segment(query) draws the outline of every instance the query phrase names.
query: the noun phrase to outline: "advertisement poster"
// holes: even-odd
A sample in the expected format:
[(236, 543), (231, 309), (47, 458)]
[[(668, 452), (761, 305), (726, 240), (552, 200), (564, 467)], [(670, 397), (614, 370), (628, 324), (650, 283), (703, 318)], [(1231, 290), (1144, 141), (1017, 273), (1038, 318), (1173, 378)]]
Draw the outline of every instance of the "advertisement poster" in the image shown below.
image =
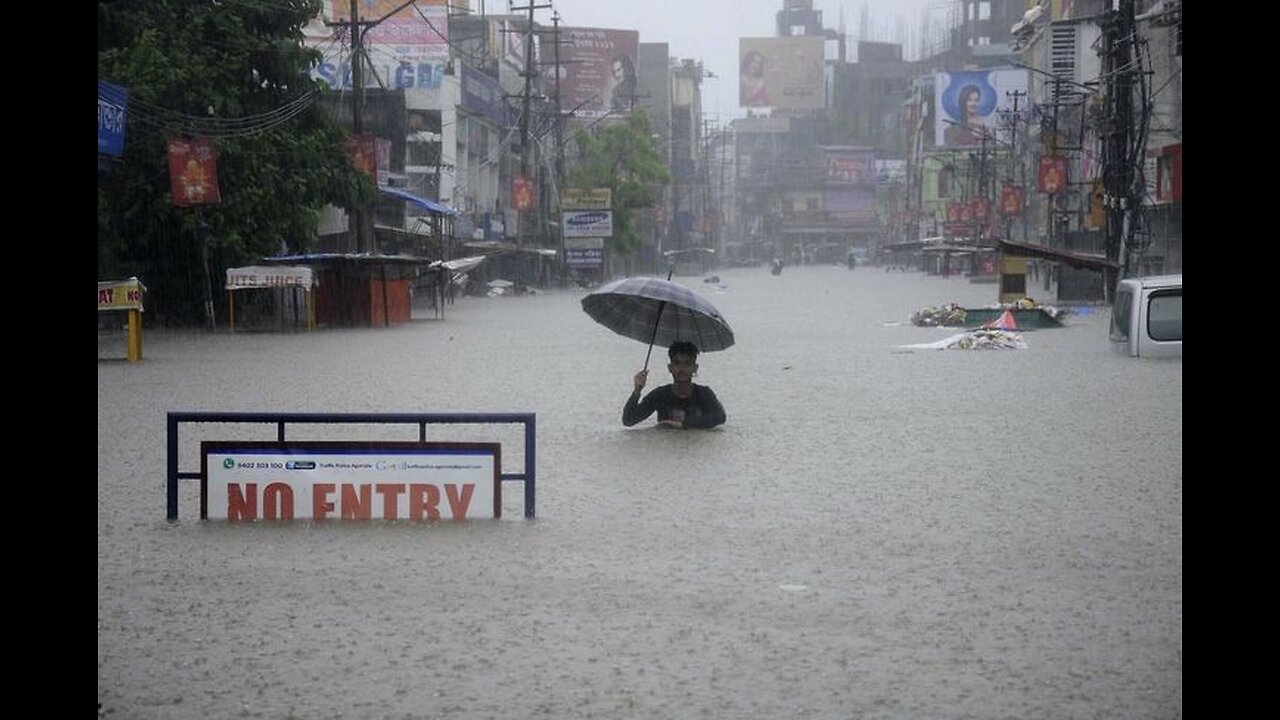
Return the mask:
[(610, 114), (630, 112), (637, 104), (637, 63), (639, 36), (637, 31), (594, 28), (565, 28), (569, 43), (561, 48), (561, 106), (576, 117), (597, 118)]
[(1001, 142), (1008, 142), (1008, 131), (998, 121), (1000, 113), (1013, 110), (1015, 92), (1025, 96), (1028, 88), (1028, 72), (1020, 69), (999, 69), (993, 70), (943, 72), (935, 75), (936, 112), (935, 141), (936, 146), (961, 147), (981, 145), (984, 141), (992, 145)]
[[(362, 39), (366, 58), (363, 66), (363, 83), (365, 87), (389, 87), (393, 89), (436, 89), (440, 87), (449, 55), (448, 8), (445, 0), (419, 0), (415, 3), (407, 3), (402, 0), (361, 0), (357, 4), (358, 19), (364, 28)], [(313, 77), (325, 83), (332, 89), (348, 89), (352, 87), (351, 1), (347, 0), (326, 0), (322, 5), (322, 14), (304, 29), (306, 45), (321, 52), (321, 61), (312, 72)]]
[(202, 442), (201, 518), (234, 521), (279, 520), (418, 520), (494, 518), (501, 517), (500, 445), (492, 443), (331, 442), (225, 442)]
[(789, 109), (816, 109), (825, 106), (823, 83), (823, 38), (814, 36), (775, 38), (739, 38), (739, 57), (740, 107), (767, 107)]

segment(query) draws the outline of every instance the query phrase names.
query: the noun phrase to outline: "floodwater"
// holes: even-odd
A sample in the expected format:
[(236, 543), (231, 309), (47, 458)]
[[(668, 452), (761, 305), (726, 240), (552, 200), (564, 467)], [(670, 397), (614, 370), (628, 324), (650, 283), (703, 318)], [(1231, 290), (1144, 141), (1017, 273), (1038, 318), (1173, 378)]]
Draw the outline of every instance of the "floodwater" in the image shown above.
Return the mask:
[[(1067, 328), (1026, 332), (1026, 351), (928, 351), (895, 347), (941, 339), (951, 331), (910, 326), (909, 313), (925, 305), (990, 303), (995, 286), (866, 267), (789, 267), (777, 278), (763, 268), (718, 271), (719, 284), (677, 277), (706, 294), (736, 329), (735, 347), (701, 356), (698, 381), (715, 389), (729, 413), (725, 427), (704, 432), (621, 427), (620, 412), (646, 348), (594, 324), (580, 309), (581, 290), (534, 296), (460, 299), (444, 317), (392, 328), (283, 333), (149, 333), (140, 364), (98, 359), (98, 715), (122, 718), (1179, 718), (1183, 715), (1182, 363), (1112, 356), (1106, 342), (1107, 309), (1072, 317)], [(433, 523), (227, 523), (199, 521), (195, 481), (183, 481), (179, 523), (165, 522), (165, 414), (170, 411), (425, 412), (533, 412), (537, 414), (537, 519), (522, 518), (520, 484), (506, 483), (503, 519)], [(522, 449), (518, 429), (438, 425), (430, 440), (503, 439), (507, 471), (518, 471)], [(274, 439), (274, 427), (205, 426), (183, 433), (183, 469), (195, 469), (199, 439)], [(301, 428), (289, 437), (416, 439), (416, 428)], [(652, 381), (666, 377), (664, 351), (654, 350)]]

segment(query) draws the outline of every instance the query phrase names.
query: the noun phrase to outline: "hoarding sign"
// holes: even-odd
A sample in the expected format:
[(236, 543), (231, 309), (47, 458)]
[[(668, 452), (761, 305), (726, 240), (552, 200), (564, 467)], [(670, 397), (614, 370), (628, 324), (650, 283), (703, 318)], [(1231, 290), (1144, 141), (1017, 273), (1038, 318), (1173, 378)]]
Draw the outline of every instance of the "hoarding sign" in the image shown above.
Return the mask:
[(569, 43), (560, 48), (562, 81), (560, 88), (561, 106), (573, 110), (574, 115), (580, 117), (602, 117), (607, 114), (630, 112), (636, 103), (639, 36), (637, 31), (594, 28), (565, 28)]
[(566, 211), (562, 213), (564, 234), (564, 238), (598, 238), (611, 237), (613, 233), (613, 215), (611, 210), (588, 210), (586, 211)]
[(938, 109), (935, 127), (935, 145), (952, 147), (981, 145), (985, 141), (994, 145), (994, 141), (1008, 142), (1007, 131), (996, 122), (1000, 112), (1012, 111), (1015, 92), (1025, 96), (1028, 88), (1028, 71), (1021, 69), (1000, 69), (994, 70), (942, 72), (935, 75), (935, 104)]
[(825, 106), (823, 78), (824, 55), (822, 38), (815, 36), (797, 36), (778, 38), (739, 38), (740, 84), (740, 107), (768, 107), (790, 109), (816, 109)]

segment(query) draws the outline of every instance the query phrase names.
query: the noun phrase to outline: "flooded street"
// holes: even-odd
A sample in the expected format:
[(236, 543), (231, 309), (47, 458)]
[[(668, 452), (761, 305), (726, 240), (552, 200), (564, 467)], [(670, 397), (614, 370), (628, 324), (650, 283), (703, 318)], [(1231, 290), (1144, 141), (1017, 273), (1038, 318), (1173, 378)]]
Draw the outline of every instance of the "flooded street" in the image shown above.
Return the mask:
[[(537, 296), (459, 299), (442, 321), (424, 319), (396, 328), (283, 333), (147, 333), (140, 364), (100, 359), (98, 365), (98, 694), (100, 716), (122, 718), (286, 717), (335, 718), (1177, 718), (1183, 707), (1182, 362), (1138, 360), (1110, 354), (1105, 310), (1071, 317), (1066, 328), (1026, 332), (1027, 351), (927, 351), (896, 347), (938, 340), (956, 331), (911, 326), (908, 315), (926, 305), (992, 303), (996, 286), (912, 273), (826, 266), (719, 270), (720, 284), (676, 277), (705, 294), (735, 328), (736, 346), (701, 356), (697, 381), (715, 389), (729, 420), (717, 430), (684, 432), (621, 426), (620, 414), (646, 346), (597, 326), (579, 307), (585, 291), (560, 290)], [(165, 522), (165, 414), (170, 411), (381, 412), (533, 412), (537, 414), (537, 520), (523, 519), (519, 484), (504, 487), (504, 519), (455, 523), (205, 523), (198, 520), (198, 482), (183, 481), (180, 523)], [(502, 439), (505, 470), (518, 472), (522, 446), (516, 429), (432, 427), (432, 440)], [(274, 439), (274, 427), (212, 427), (183, 435), (183, 469), (196, 469), (199, 439)], [(289, 437), (416, 439), (416, 428), (305, 428)], [(665, 349), (654, 348), (649, 388), (668, 381)]]

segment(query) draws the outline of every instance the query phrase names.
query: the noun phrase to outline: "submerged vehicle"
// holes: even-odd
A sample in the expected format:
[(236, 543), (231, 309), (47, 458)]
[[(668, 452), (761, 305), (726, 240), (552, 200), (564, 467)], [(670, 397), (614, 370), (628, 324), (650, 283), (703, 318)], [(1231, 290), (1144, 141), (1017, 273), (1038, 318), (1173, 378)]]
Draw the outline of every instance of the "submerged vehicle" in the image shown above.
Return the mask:
[(1168, 275), (1126, 278), (1119, 281), (1111, 316), (1110, 339), (1112, 350), (1133, 357), (1182, 357), (1182, 274)]

